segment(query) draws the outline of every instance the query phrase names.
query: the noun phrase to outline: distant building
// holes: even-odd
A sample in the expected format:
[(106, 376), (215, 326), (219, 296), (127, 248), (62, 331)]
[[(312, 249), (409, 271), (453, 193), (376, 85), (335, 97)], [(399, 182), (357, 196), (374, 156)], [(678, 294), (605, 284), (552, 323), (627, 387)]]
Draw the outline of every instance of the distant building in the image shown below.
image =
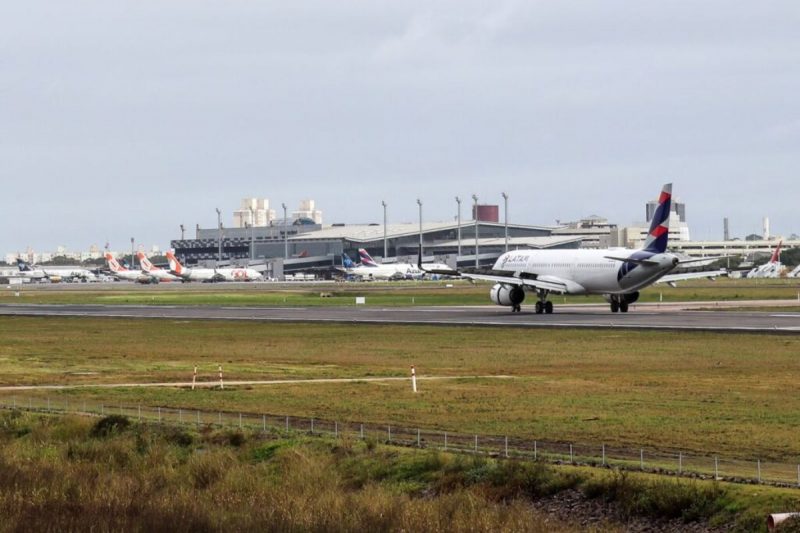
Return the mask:
[(499, 206), (497, 205), (477, 204), (479, 205), (473, 205), (472, 210), (472, 220), (477, 220), (483, 222), (492, 222), (496, 223), (499, 222)]
[(315, 201), (311, 199), (301, 201), (298, 210), (292, 212), (292, 220), (298, 220), (307, 219), (318, 225), (322, 225), (322, 211), (317, 209), (316, 210)]
[[(685, 204), (674, 198), (671, 204), (671, 212), (675, 214), (680, 222), (686, 222), (686, 211)], [(646, 222), (649, 223), (652, 219), (659, 204), (658, 199), (647, 202), (646, 207)]]
[(243, 199), (239, 210), (234, 211), (233, 216), (233, 227), (238, 228), (243, 228), (252, 226), (261, 227), (267, 226), (276, 219), (275, 211), (270, 208), (269, 199), (265, 198), (246, 198)]

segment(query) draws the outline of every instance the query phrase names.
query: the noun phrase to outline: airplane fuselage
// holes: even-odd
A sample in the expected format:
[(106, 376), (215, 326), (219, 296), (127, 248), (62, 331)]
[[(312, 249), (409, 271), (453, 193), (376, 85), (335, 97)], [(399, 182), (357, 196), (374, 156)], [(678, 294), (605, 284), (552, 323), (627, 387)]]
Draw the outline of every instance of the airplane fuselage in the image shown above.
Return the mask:
[[(639, 250), (621, 249), (607, 249), (593, 250), (576, 249), (572, 250), (526, 250), (507, 252), (499, 257), (493, 268), (496, 272), (511, 273), (517, 277), (535, 276), (536, 279), (545, 280), (551, 279), (566, 283), (568, 294), (622, 294), (636, 291), (651, 284), (676, 267), (678, 259), (671, 253), (656, 254)], [(645, 264), (622, 261), (608, 258), (609, 256), (646, 261), (654, 264)]]

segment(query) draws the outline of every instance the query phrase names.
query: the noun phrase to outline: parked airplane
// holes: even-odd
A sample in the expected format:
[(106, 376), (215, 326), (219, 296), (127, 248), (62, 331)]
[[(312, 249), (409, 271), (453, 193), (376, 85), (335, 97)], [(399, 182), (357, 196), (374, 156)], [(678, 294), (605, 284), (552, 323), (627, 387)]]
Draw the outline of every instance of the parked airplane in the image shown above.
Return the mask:
[(131, 281), (144, 284), (156, 283), (159, 281), (141, 270), (135, 269), (129, 269), (119, 264), (110, 252), (105, 252), (104, 256), (112, 275), (118, 279), (123, 280)]
[(172, 274), (167, 270), (153, 265), (141, 250), (137, 254), (142, 270), (146, 274), (156, 279), (160, 282), (165, 281), (181, 281), (181, 278)]
[(553, 303), (547, 299), (550, 294), (602, 295), (609, 303), (612, 312), (627, 312), (630, 305), (638, 300), (641, 289), (658, 282), (674, 283), (681, 280), (697, 278), (711, 278), (725, 274), (725, 270), (676, 274), (668, 274), (683, 264), (702, 262), (710, 258), (684, 260), (667, 251), (672, 184), (665, 184), (643, 248), (638, 250), (624, 249), (524, 250), (504, 253), (498, 258), (490, 274), (466, 273), (455, 271), (430, 271), (472, 279), (496, 282), (490, 291), (490, 298), (495, 304), (512, 307), (512, 312), (519, 312), (527, 291), (536, 293), (535, 310), (537, 314), (553, 312)]
[(170, 272), (184, 281), (220, 282), (241, 281), (254, 281), (263, 280), (263, 275), (254, 269), (248, 268), (186, 268), (177, 260), (172, 251), (165, 252), (169, 262)]
[(363, 260), (357, 264), (345, 253), (342, 254), (343, 271), (349, 275), (366, 280), (398, 280), (405, 279), (405, 271), (401, 271), (393, 265), (382, 265), (372, 262), (372, 264), (366, 265)]
[(96, 281), (97, 277), (93, 272), (87, 269), (75, 267), (66, 267), (50, 266), (44, 267), (38, 266), (34, 266), (18, 257), (17, 262), (20, 277), (39, 280), (48, 279), (53, 282), (62, 281), (72, 281), (76, 280), (87, 281)]
[(769, 261), (766, 263), (754, 268), (747, 273), (747, 278), (779, 278), (782, 270), (783, 270), (783, 266), (780, 261), (780, 252), (783, 241), (779, 241), (777, 247), (774, 251)]

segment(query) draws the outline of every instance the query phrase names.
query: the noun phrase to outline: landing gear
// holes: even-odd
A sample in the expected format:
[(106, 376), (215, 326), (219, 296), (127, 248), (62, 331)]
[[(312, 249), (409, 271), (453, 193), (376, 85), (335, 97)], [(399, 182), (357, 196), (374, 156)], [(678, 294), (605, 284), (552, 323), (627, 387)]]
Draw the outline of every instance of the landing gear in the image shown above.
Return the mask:
[(515, 304), (517, 305), (513, 305), (511, 311), (513, 312), (511, 313), (517, 312), (517, 313), (521, 312), (521, 304)]
[(536, 314), (552, 314), (554, 309), (553, 303), (547, 300), (549, 292), (547, 291), (538, 291), (539, 302), (538, 300), (535, 305), (535, 310)]
[(629, 303), (624, 300), (621, 301), (617, 299), (612, 299), (610, 303), (611, 312), (614, 313), (620, 312), (627, 313), (629, 309)]

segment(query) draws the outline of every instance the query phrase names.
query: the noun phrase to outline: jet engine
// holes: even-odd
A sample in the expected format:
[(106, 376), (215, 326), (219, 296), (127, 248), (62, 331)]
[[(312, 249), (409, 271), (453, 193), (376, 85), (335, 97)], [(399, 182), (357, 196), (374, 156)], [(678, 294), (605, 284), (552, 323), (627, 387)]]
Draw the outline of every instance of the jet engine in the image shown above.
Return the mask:
[(493, 303), (504, 306), (518, 306), (525, 300), (525, 293), (522, 287), (502, 284), (498, 283), (493, 286), (490, 292), (490, 298)]

